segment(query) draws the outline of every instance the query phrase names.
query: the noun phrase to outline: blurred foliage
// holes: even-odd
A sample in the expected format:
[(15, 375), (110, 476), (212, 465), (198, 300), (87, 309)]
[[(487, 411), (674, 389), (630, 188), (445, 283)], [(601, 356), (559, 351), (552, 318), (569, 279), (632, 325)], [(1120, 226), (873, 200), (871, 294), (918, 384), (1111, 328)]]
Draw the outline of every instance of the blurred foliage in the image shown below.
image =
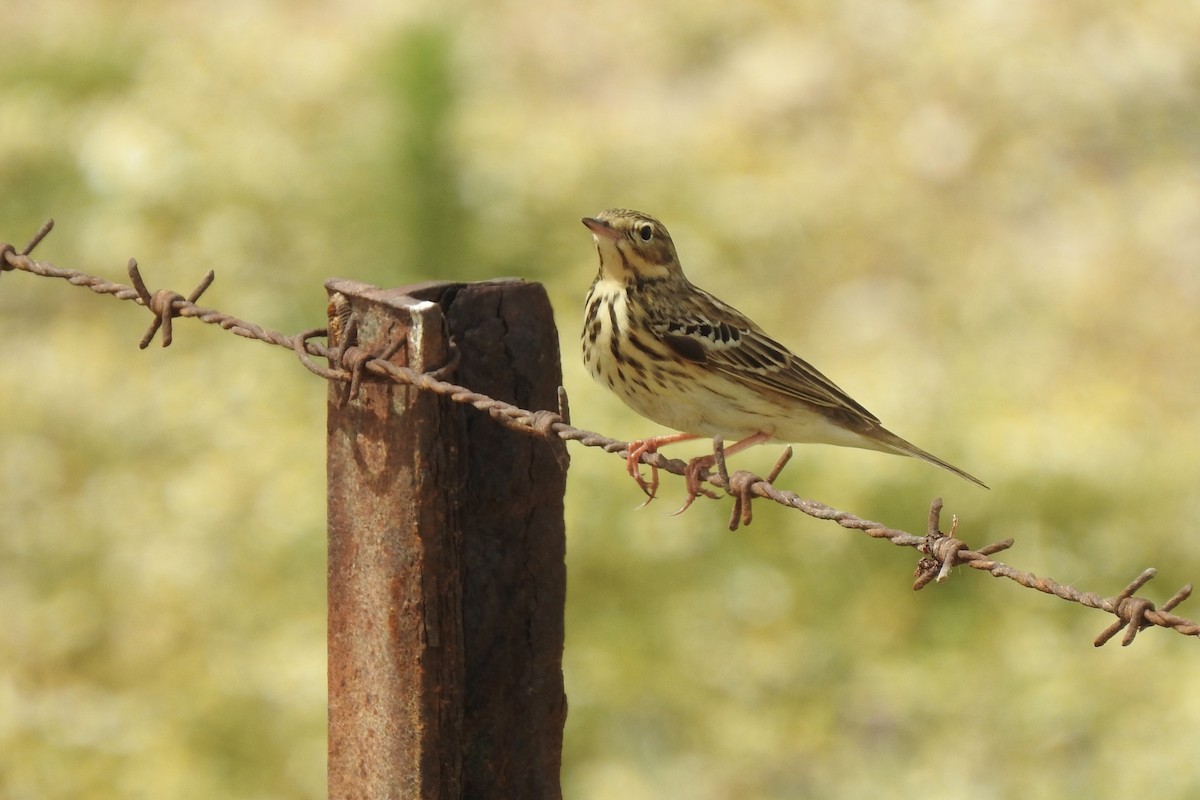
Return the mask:
[[(133, 254), (151, 285), (187, 291), (208, 267), (219, 275), (205, 302), (269, 326), (298, 331), (324, 318), (323, 278), (339, 275), (385, 284), (517, 274), (547, 283), (562, 327), (565, 379), (577, 424), (625, 438), (654, 431), (589, 381), (575, 357), (580, 301), (596, 265), (580, 216), (619, 204), (655, 213), (671, 228), (691, 277), (760, 320), (907, 437), (988, 480), (988, 493), (916, 462), (830, 448), (800, 448), (780, 484), (870, 518), (921, 531), (929, 498), (941, 493), (972, 544), (1016, 536), (1009, 562), (1108, 595), (1149, 564), (1161, 570), (1146, 594), (1161, 599), (1200, 574), (1200, 545), (1188, 529), (1197, 509), (1200, 364), (1200, 15), (1189, 4), (932, 2), (558, 4), (544, 2), (256, 3), (216, 11), (209, 3), (7, 2), (0, 38), (0, 239), (21, 243), (50, 215), (59, 226), (37, 255), (121, 280)], [(7, 272), (0, 279), (0, 322), (9, 354), (0, 393), (0, 787), (3, 797), (320, 797), (325, 792), (323, 387), (286, 356), (183, 322), (171, 350), (135, 350), (146, 320), (132, 308), (55, 283)], [(705, 502), (674, 519), (675, 481), (648, 510), (614, 458), (575, 450), (569, 490), (566, 793), (570, 798), (1195, 797), (1200, 780), (1191, 745), (1200, 704), (1186, 682), (1194, 641), (1150, 630), (1131, 649), (1090, 647), (1104, 617), (974, 574), (911, 594), (912, 553), (759, 503), (752, 528), (727, 534), (728, 503)], [(778, 448), (740, 455), (739, 466), (767, 470)]]

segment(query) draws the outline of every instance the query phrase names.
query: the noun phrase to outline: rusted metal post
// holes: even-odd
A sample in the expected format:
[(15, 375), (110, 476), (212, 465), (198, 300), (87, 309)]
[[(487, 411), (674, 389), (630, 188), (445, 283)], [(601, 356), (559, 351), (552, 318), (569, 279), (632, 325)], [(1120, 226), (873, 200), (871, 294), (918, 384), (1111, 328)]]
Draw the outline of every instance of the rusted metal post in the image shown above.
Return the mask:
[[(561, 798), (559, 772), (566, 707), (561, 668), (565, 590), (563, 499), (566, 466), (552, 443), (505, 429), (483, 412), (407, 386), (364, 378), (356, 398), (348, 398), (345, 384), (330, 386), (328, 419), (329, 609), (329, 792), (330, 798)], [(555, 409), (561, 376), (557, 337), (549, 304), (541, 285), (512, 280), (465, 284), (433, 283), (388, 291), (337, 278), (326, 285), (348, 302), (358, 347), (378, 353), (403, 340), (393, 359), (421, 371), (437, 370), (450, 360), (452, 341), (457, 362), (449, 379), (482, 393), (532, 409)]]

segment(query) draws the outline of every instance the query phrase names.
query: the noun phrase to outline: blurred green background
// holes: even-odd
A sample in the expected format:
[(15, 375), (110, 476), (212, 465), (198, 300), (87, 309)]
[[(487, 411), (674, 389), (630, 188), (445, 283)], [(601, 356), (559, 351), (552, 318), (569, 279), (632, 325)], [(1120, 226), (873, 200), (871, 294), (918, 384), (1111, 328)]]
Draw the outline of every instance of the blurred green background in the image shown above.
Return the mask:
[[(1200, 574), (1196, 445), (1200, 440), (1200, 12), (1190, 3), (899, 2), (747, 3), (360, 2), (148, 3), (0, 1), (0, 239), (22, 244), (49, 215), (59, 224), (37, 256), (125, 282), (124, 261), (136, 255), (150, 284), (187, 292), (209, 267), (219, 276), (203, 302), (286, 332), (323, 324), (325, 277), (346, 276), (381, 284), (518, 275), (546, 283), (556, 308), (575, 423), (625, 439), (659, 431), (593, 385), (578, 363), (579, 308), (597, 261), (580, 217), (619, 204), (655, 213), (670, 227), (691, 278), (758, 319), (906, 437), (989, 481), (990, 493), (919, 462), (825, 447), (800, 448), (779, 485), (893, 526), (921, 531), (929, 498), (942, 494), (972, 544), (1016, 536), (1009, 563), (1108, 595), (1148, 565), (1161, 573), (1143, 594), (1160, 600)], [(1195, 640), (1148, 630), (1132, 648), (1090, 646), (1106, 617), (975, 573), (913, 594), (914, 554), (760, 502), (752, 528), (727, 533), (728, 500), (667, 517), (683, 491), (673, 480), (649, 509), (616, 458), (574, 447), (568, 499), (567, 722), (563, 786), (568, 798), (1182, 798), (1200, 795)], [(316, 798), (324, 793), (324, 386), (286, 354), (183, 321), (171, 349), (136, 350), (145, 312), (58, 282), (7, 272), (0, 277), (0, 332), (8, 352), (0, 390), (0, 792), (5, 798)], [(780, 448), (762, 447), (737, 463), (765, 471)]]

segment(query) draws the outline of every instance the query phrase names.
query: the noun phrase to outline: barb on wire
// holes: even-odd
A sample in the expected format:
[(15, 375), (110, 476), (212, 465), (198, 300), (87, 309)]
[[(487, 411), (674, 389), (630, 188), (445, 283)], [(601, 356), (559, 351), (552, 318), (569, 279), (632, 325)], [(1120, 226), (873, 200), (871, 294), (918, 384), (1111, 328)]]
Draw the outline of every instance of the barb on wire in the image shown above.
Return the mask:
[[(47, 221), (22, 251), (0, 242), (0, 272), (15, 269), (46, 277), (55, 277), (119, 299), (136, 301), (153, 311), (155, 320), (139, 345), (144, 348), (161, 326), (164, 347), (172, 341), (171, 319), (190, 316), (238, 335), (291, 349), (306, 368), (326, 380), (346, 383), (351, 398), (366, 374), (424, 389), (485, 412), (508, 428), (561, 443), (573, 441), (628, 458), (630, 444), (570, 425), (566, 392), (560, 388), (557, 411), (529, 411), (444, 380), (454, 370), (456, 355), (435, 373), (420, 372), (387, 360), (405, 343), (401, 339), (378, 354), (358, 346), (354, 321), (334, 295), (329, 302), (329, 329), (313, 329), (289, 336), (195, 303), (214, 279), (210, 271), (187, 298), (166, 289), (150, 293), (132, 258), (128, 267), (134, 286), (112, 283), (96, 276), (29, 258), (32, 251), (52, 229), (53, 221)], [(723, 444), (717, 437), (712, 457), (689, 463), (653, 452), (641, 454), (641, 462), (686, 478), (696, 489), (695, 496), (718, 497), (705, 483), (730, 495), (734, 499), (729, 525), (731, 530), (751, 524), (753, 499), (762, 498), (806, 514), (922, 553), (915, 572), (914, 590), (947, 579), (956, 566), (968, 567), (1086, 607), (1105, 611), (1116, 618), (1093, 642), (1099, 647), (1123, 631), (1122, 645), (1130, 645), (1139, 631), (1155, 625), (1189, 636), (1200, 636), (1200, 623), (1171, 612), (1191, 595), (1192, 585), (1183, 586), (1158, 609), (1151, 601), (1136, 595), (1157, 573), (1148, 568), (1113, 597), (1102, 596), (1026, 572), (995, 560), (991, 556), (1014, 546), (1011, 538), (974, 549), (958, 538), (958, 519), (953, 516), (949, 533), (940, 531), (942, 499), (932, 501), (925, 535), (919, 536), (874, 522), (777, 488), (774, 483), (793, 453), (788, 446), (765, 479), (746, 470), (728, 471)], [(328, 366), (317, 363), (313, 358), (326, 359)]]
[(168, 347), (172, 342), (172, 319), (178, 315), (177, 304), (181, 307), (185, 304), (193, 305), (212, 283), (215, 277), (214, 271), (209, 270), (194, 290), (185, 298), (173, 291), (164, 289), (151, 293), (144, 282), (135, 259), (129, 258), (128, 271), (134, 286), (142, 302), (156, 317), (139, 343), (139, 349), (146, 349), (161, 325), (162, 333), (162, 347)]
[(9, 262), (9, 254), (28, 256), (45, 237), (53, 230), (54, 222), (52, 218), (46, 220), (24, 248), (18, 253), (13, 245), (6, 243), (0, 243), (0, 272), (13, 270), (15, 267)]

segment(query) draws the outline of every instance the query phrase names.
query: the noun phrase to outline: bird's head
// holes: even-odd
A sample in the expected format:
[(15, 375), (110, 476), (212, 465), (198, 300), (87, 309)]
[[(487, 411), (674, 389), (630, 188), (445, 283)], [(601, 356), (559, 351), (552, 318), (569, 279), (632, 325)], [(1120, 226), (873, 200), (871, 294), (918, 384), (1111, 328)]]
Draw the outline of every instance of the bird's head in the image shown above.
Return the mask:
[(682, 272), (672, 239), (663, 224), (651, 216), (635, 211), (623, 209), (607, 209), (595, 217), (583, 217), (582, 222), (592, 232), (600, 259), (601, 276), (623, 283), (649, 281), (682, 277)]

